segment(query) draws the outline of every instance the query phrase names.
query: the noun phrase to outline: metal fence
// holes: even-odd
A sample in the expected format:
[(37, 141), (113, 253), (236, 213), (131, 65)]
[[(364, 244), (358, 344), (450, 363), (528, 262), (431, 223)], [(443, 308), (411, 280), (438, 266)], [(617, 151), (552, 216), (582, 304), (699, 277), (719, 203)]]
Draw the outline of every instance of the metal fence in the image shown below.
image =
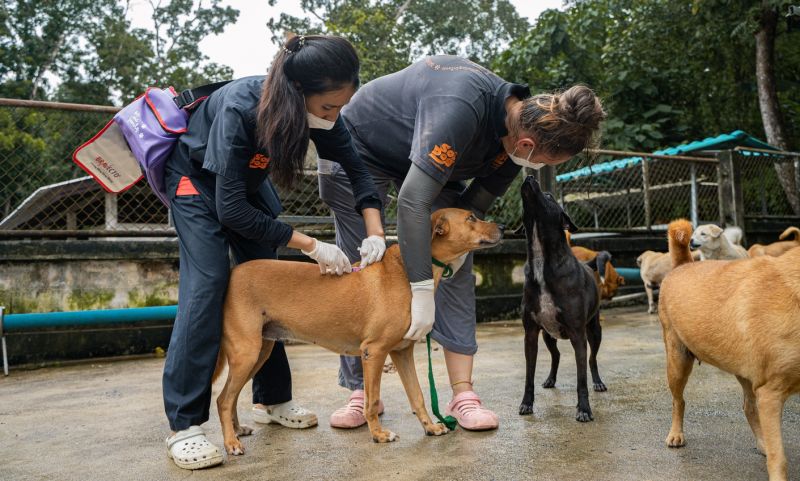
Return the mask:
[[(144, 181), (118, 195), (108, 194), (71, 160), (72, 152), (104, 126), (117, 108), (0, 99), (0, 236), (171, 235), (168, 211), (152, 193)], [(720, 195), (720, 168), (713, 152), (701, 157), (662, 156), (641, 153), (602, 150), (579, 156), (556, 169), (546, 168), (538, 173), (545, 187), (553, 192), (577, 224), (588, 231), (635, 231), (659, 229), (676, 217), (690, 217), (695, 224), (707, 222), (724, 223), (725, 196)], [(785, 216), (793, 214), (775, 170), (775, 162), (796, 162), (797, 158), (760, 157), (733, 151), (735, 164), (739, 166), (746, 215)], [(306, 174), (292, 190), (280, 192), (284, 208), (281, 218), (299, 229), (319, 235), (333, 232), (331, 213), (319, 198), (314, 164), (307, 166)], [(488, 218), (505, 224), (510, 232), (521, 226), (520, 176), (490, 210)], [(390, 193), (391, 203), (386, 207), (390, 232), (396, 212), (395, 193)]]
[(713, 157), (660, 156), (633, 152), (620, 152), (600, 150), (594, 152), (595, 158), (590, 161), (585, 158), (579, 160), (586, 167), (578, 168), (563, 168), (556, 176), (552, 190), (576, 224), (587, 230), (620, 231), (635, 231), (661, 228), (677, 217), (690, 217), (695, 224), (707, 222), (718, 223), (720, 219), (717, 164)]

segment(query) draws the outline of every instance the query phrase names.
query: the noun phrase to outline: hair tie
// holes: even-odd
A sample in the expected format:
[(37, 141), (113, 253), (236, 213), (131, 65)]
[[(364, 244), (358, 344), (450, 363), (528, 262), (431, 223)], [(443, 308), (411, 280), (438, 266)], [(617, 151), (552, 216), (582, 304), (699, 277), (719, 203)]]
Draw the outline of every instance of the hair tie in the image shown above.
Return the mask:
[[(304, 46), (305, 42), (305, 37), (304, 35), (300, 35), (296, 43), (295, 48), (291, 49), (290, 49), (285, 46), (283, 47), (283, 51), (288, 55), (290, 55), (297, 52)], [(290, 39), (290, 43), (292, 39)], [(288, 41), (287, 44), (288, 46)]]

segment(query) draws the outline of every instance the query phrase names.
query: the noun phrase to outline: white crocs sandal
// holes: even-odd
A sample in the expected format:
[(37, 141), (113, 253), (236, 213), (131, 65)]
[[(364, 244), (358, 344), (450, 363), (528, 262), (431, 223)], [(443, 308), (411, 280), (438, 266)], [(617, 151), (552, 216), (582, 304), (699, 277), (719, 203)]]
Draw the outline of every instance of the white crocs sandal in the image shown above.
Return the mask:
[(254, 405), (252, 409), (253, 420), (258, 423), (264, 424), (277, 423), (290, 428), (301, 429), (311, 427), (317, 425), (318, 421), (316, 414), (296, 404), (292, 400), (285, 403), (269, 406), (262, 408)]
[(223, 463), (223, 454), (217, 447), (208, 441), (203, 430), (200, 426), (191, 426), (190, 428), (180, 431), (166, 439), (166, 443), (169, 457), (173, 460), (178, 467), (189, 470), (193, 470), (205, 468), (217, 465)]

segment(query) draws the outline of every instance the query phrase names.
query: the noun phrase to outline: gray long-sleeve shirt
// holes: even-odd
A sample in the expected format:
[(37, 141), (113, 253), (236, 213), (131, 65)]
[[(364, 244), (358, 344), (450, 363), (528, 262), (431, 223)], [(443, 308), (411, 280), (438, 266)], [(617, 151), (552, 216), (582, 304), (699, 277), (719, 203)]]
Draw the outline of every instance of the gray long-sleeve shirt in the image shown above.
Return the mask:
[(488, 70), (463, 58), (451, 56), (433, 56), (419, 61), (403, 70), (372, 81), (363, 86), (343, 110), (342, 115), (363, 160), (369, 167), (387, 175), (403, 180), (398, 199), (398, 233), (401, 250), (410, 282), (415, 282), (431, 278), (430, 241), (430, 211), (432, 204), (443, 188), (463, 188), (463, 181), (473, 179), (468, 188), (463, 192), (461, 206), (480, 213), (486, 211), (494, 198), (503, 194), (519, 172), (520, 167), (510, 161), (500, 139), (508, 134), (505, 124), (505, 102), (511, 95), (521, 99), (530, 96), (530, 90), (525, 86), (507, 82)]

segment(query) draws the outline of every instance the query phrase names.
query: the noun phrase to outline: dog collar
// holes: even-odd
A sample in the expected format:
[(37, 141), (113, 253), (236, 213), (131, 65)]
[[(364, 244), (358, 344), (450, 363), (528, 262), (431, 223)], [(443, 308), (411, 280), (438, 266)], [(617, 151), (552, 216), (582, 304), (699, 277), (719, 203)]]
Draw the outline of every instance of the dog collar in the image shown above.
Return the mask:
[(433, 257), (432, 256), (431, 260), (433, 264), (444, 269), (444, 271), (441, 277), (446, 279), (449, 278), (453, 276), (453, 271), (451, 266), (440, 261)]

